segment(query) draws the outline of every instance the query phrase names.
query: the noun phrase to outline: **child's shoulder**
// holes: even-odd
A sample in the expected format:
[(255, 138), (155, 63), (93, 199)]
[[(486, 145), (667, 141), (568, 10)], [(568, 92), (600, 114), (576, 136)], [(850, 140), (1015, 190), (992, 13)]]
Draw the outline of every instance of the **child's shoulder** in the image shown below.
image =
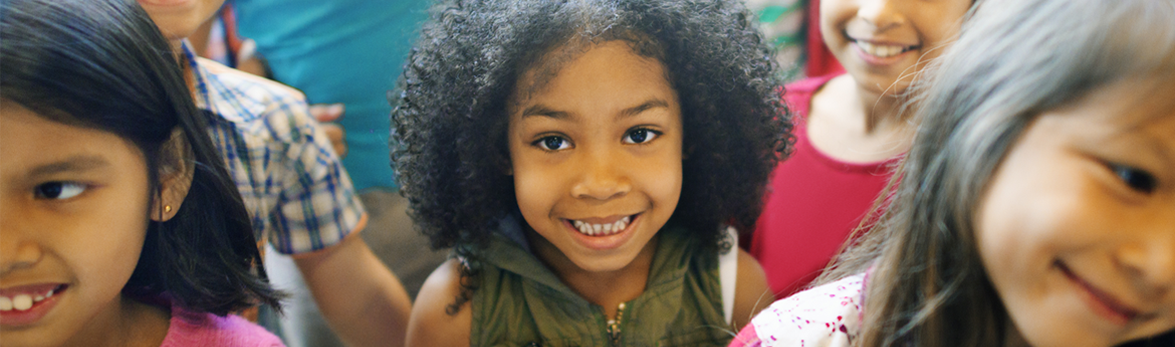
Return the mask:
[(207, 85), (201, 92), (206, 93), (207, 100), (222, 118), (239, 123), (246, 123), (262, 120), (275, 124), (289, 123), (293, 120), (304, 124), (309, 117), (309, 111), (304, 94), (293, 88), (265, 78), (230, 68), (214, 61), (202, 58), (196, 58), (196, 63), (202, 71), (201, 75)]
[(305, 100), (304, 94), (296, 89), (272, 80), (228, 67), (215, 61), (203, 58), (196, 58), (197, 64), (206, 69), (209, 74), (228, 87), (246, 92), (259, 94), (263, 93), (267, 95), (258, 95), (258, 98), (271, 98), (277, 100), (287, 99), (300, 100)]
[(857, 335), (862, 317), (865, 279), (863, 275), (856, 275), (803, 291), (776, 302), (756, 316), (751, 322), (763, 346), (849, 346), (849, 342)]
[(208, 313), (200, 313), (183, 310), (177, 306), (173, 306), (169, 329), (161, 347), (213, 346), (236, 347), (262, 347), (285, 346), (280, 339), (263, 328), (238, 316), (232, 315), (221, 317)]
[(235, 129), (258, 139), (259, 143), (272, 142), (288, 144), (309, 141), (317, 123), (310, 114), (304, 95), (300, 91), (280, 83), (224, 66), (217, 62), (202, 58), (196, 58), (208, 85), (204, 91), (207, 95), (207, 102), (213, 104), (211, 108), (219, 118), (234, 124)]
[(472, 309), (470, 301), (466, 301), (460, 305), (456, 314), (450, 315), (447, 311), (450, 305), (455, 303), (462, 290), (461, 281), (461, 262), (454, 258), (442, 264), (426, 279), (414, 303), (408, 326), (407, 346), (454, 345), (469, 345), (472, 322)]

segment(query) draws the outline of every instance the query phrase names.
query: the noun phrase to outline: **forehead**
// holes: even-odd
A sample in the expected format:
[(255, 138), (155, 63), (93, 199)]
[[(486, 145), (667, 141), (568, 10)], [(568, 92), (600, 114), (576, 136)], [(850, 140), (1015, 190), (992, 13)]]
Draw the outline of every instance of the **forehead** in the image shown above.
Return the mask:
[(1057, 132), (1055, 136), (1067, 137), (1077, 141), (1092, 140), (1089, 146), (1095, 146), (1099, 140), (1120, 140), (1125, 138), (1138, 137), (1157, 143), (1175, 153), (1175, 99), (1168, 97), (1175, 94), (1175, 83), (1155, 78), (1133, 78), (1116, 82), (1093, 90), (1088, 94), (1057, 108), (1043, 113), (1039, 122), (1048, 124)]
[(1107, 126), (1125, 128), (1133, 128), (1144, 127), (1153, 122), (1175, 117), (1175, 98), (1169, 97), (1175, 94), (1175, 81), (1156, 78), (1127, 78), (1092, 90), (1088, 93), (1054, 110), (1053, 113), (1065, 113), (1101, 123)]
[(564, 88), (595, 84), (602, 85), (617, 85), (634, 80), (640, 80), (669, 87), (668, 75), (663, 63), (658, 58), (656, 45), (645, 39), (636, 38), (632, 40), (615, 39), (605, 41), (575, 40), (556, 47), (540, 57), (528, 67), (523, 69), (508, 103), (511, 113), (523, 104), (532, 103), (534, 98)]
[(64, 124), (47, 119), (20, 105), (4, 99), (0, 107), (0, 158), (6, 176), (11, 173), (17, 173), (40, 166), (69, 160), (80, 157), (100, 158), (105, 162), (116, 165), (145, 165), (145, 160), (137, 147), (114, 134), (99, 130)]

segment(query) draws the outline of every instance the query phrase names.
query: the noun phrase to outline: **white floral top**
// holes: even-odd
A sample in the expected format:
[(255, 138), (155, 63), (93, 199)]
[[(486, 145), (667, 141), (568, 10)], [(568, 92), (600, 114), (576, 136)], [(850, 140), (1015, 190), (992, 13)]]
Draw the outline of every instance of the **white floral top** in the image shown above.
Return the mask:
[(865, 274), (849, 277), (801, 292), (776, 302), (756, 316), (746, 328), (732, 342), (731, 346), (755, 347), (760, 346), (813, 347), (848, 347), (858, 334), (863, 311)]

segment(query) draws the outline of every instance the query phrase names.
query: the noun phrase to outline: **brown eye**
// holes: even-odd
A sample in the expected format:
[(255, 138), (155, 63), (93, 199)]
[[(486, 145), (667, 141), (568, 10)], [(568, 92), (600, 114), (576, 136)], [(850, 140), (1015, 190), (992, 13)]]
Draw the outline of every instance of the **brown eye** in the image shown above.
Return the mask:
[(661, 133), (645, 128), (637, 128), (631, 130), (625, 135), (624, 142), (627, 143), (639, 144), (644, 143), (651, 141), (657, 137)]
[(82, 193), (86, 188), (86, 186), (82, 184), (71, 182), (49, 182), (35, 186), (34, 193), (38, 198), (53, 199), (69, 199)]
[(1127, 186), (1136, 191), (1148, 194), (1155, 192), (1157, 184), (1155, 176), (1143, 170), (1123, 165), (1112, 165), (1111, 167), (1114, 172)]
[(545, 150), (552, 151), (556, 151), (564, 149), (570, 148), (570, 143), (565, 138), (558, 136), (548, 136), (538, 140), (533, 144)]

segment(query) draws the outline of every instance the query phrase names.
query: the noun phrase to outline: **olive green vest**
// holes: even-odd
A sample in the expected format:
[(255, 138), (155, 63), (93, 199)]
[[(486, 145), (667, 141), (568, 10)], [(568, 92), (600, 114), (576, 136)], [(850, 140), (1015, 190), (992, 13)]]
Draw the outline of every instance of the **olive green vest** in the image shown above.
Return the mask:
[(717, 255), (714, 251), (702, 251), (681, 228), (668, 228), (661, 231), (645, 291), (637, 298), (624, 304), (615, 334), (609, 334), (609, 324), (602, 307), (586, 301), (558, 279), (549, 269), (517, 242), (499, 234), (495, 235), (487, 249), (479, 284), (472, 300), (471, 346), (727, 346), (734, 333), (724, 320)]

